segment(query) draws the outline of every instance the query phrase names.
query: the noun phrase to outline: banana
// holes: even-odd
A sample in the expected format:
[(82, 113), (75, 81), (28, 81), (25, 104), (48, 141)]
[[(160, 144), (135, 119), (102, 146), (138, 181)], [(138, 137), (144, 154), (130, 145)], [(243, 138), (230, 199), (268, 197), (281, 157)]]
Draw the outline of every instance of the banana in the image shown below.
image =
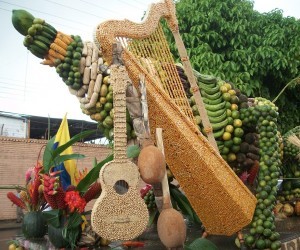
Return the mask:
[(56, 35), (57, 31), (53, 26), (48, 23), (45, 22), (44, 25), (44, 27), (46, 27), (54, 33), (55, 33)]
[(227, 125), (228, 125), (228, 119), (226, 119), (218, 123), (212, 124), (211, 123), (213, 130), (213, 131), (217, 131), (223, 128)]
[(216, 124), (221, 122), (226, 119), (227, 121), (227, 113), (225, 110), (224, 113), (217, 117), (209, 117), (209, 119), (212, 124)]
[(199, 83), (200, 90), (201, 89), (203, 89), (207, 94), (212, 95), (218, 92), (219, 92), (220, 87), (217, 85), (214, 86), (216, 87), (210, 87), (205, 84), (201, 83)]
[(226, 102), (224, 101), (216, 105), (214, 105), (206, 104), (205, 107), (207, 110), (212, 111), (217, 111), (221, 109), (224, 109), (225, 107)]
[(207, 115), (210, 117), (217, 117), (223, 114), (225, 110), (226, 109), (222, 109), (215, 111), (205, 110), (207, 111)]
[[(221, 137), (225, 131), (225, 129), (223, 128), (217, 131), (213, 132), (214, 137), (217, 138)], [(225, 145), (221, 144), (223, 145), (216, 144), (219, 146), (217, 147), (223, 146)]]
[(29, 47), (30, 52), (34, 55), (39, 58), (44, 59), (44, 54), (39, 47), (34, 44), (31, 44)]
[(222, 96), (217, 99), (213, 100), (212, 100), (205, 98), (203, 98), (203, 102), (206, 104), (212, 105), (216, 105), (222, 102), (223, 100)]
[(48, 30), (51, 35), (51, 33), (56, 36), (57, 31), (53, 26), (48, 23), (44, 23), (44, 25), (43, 25), (45, 29), (45, 31), (46, 29), (48, 33)]
[(53, 41), (55, 37), (52, 37), (54, 36), (50, 34), (43, 30), (40, 34), (41, 36), (45, 37), (50, 40)]
[(48, 33), (51, 37), (52, 39), (56, 37), (57, 32), (56, 32), (47, 26), (45, 25), (43, 25), (43, 32), (44, 32)]
[(41, 50), (43, 54), (46, 54), (49, 49), (49, 47), (47, 45), (40, 41), (36, 40), (34, 40), (32, 44), (38, 46)]
[(49, 49), (52, 42), (47, 37), (40, 35), (36, 35), (35, 34), (34, 39), (39, 41), (45, 44), (48, 48)]
[(195, 70), (193, 70), (194, 75), (197, 77), (198, 81), (202, 82), (203, 83), (209, 84), (210, 83), (215, 83), (217, 82), (217, 78), (214, 76), (209, 75), (205, 75), (201, 74)]
[(222, 95), (221, 91), (216, 92), (216, 93), (211, 95), (206, 93), (207, 92), (203, 91), (204, 92), (202, 96), (210, 100), (214, 100), (220, 98)]

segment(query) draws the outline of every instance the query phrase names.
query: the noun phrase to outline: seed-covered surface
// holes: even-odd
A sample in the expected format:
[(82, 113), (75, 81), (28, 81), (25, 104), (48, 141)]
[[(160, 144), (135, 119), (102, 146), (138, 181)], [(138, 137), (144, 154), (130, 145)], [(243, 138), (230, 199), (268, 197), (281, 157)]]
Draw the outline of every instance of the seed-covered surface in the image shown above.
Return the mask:
[(115, 108), (114, 125), (114, 160), (103, 166), (99, 175), (101, 186), (103, 190), (93, 207), (91, 219), (93, 230), (103, 238), (110, 240), (128, 240), (133, 239), (140, 235), (145, 229), (147, 225), (149, 216), (147, 207), (143, 200), (140, 196), (138, 188), (139, 178), (139, 174), (137, 166), (126, 158), (126, 148), (127, 144), (126, 129), (126, 87), (129, 79), (124, 66), (114, 66), (112, 68), (111, 80), (113, 85), (113, 94)]
[(158, 127), (163, 128), (163, 136), (165, 148), (166, 161), (172, 172), (190, 201), (194, 209), (206, 228), (208, 233), (224, 235), (230, 235), (238, 231), (251, 222), (256, 203), (256, 199), (248, 189), (241, 181), (222, 158), (209, 143), (206, 139), (172, 101), (155, 81), (151, 75), (140, 65), (136, 61), (133, 55), (126, 51), (123, 55), (124, 61), (131, 78), (136, 85), (138, 82), (138, 77), (141, 72), (145, 74), (148, 98), (149, 114), (151, 129), (153, 132)]

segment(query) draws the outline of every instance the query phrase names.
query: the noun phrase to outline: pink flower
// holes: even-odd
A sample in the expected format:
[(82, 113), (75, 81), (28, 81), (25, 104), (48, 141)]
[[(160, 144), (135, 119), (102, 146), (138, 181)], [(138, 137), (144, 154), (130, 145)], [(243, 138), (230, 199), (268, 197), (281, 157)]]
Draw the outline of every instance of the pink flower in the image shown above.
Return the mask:
[(31, 176), (33, 172), (33, 168), (29, 168), (26, 172), (25, 175), (25, 179), (27, 184), (31, 179)]
[(246, 183), (248, 178), (250, 174), (249, 175), (247, 171), (244, 172), (238, 177), (243, 181), (241, 182)]

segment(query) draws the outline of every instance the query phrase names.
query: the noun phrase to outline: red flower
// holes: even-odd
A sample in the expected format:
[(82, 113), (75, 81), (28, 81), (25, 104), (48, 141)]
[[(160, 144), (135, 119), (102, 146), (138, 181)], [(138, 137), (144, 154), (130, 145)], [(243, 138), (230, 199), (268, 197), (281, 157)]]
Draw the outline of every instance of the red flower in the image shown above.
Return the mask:
[(70, 212), (74, 212), (77, 209), (79, 213), (83, 212), (86, 205), (86, 201), (81, 197), (78, 191), (68, 191), (67, 193), (66, 191), (65, 199), (64, 199), (67, 204), (68, 208), (69, 208)]

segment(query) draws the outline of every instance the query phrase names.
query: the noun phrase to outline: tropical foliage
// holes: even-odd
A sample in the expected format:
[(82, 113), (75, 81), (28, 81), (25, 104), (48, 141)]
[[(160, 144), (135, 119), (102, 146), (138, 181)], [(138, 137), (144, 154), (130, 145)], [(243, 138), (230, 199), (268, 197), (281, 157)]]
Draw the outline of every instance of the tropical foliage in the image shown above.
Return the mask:
[[(283, 17), (282, 11), (277, 9), (267, 13), (261, 14), (253, 9), (253, 1), (245, 0), (218, 0), (214, 1), (206, 0), (201, 1), (193, 0), (181, 0), (176, 2), (176, 8), (180, 31), (193, 68), (201, 73), (214, 75), (232, 82), (244, 93), (251, 97), (260, 96), (272, 100), (284, 87), (291, 80), (299, 77), (300, 57), (300, 21), (292, 17)], [(276, 103), (280, 110), (280, 126), (284, 133), (300, 123), (300, 111), (296, 108), (300, 100), (300, 87), (295, 84), (290, 86), (296, 89), (288, 90), (280, 97)], [(179, 56), (170, 31), (166, 28), (166, 34), (169, 41), (171, 50), (179, 61)]]

